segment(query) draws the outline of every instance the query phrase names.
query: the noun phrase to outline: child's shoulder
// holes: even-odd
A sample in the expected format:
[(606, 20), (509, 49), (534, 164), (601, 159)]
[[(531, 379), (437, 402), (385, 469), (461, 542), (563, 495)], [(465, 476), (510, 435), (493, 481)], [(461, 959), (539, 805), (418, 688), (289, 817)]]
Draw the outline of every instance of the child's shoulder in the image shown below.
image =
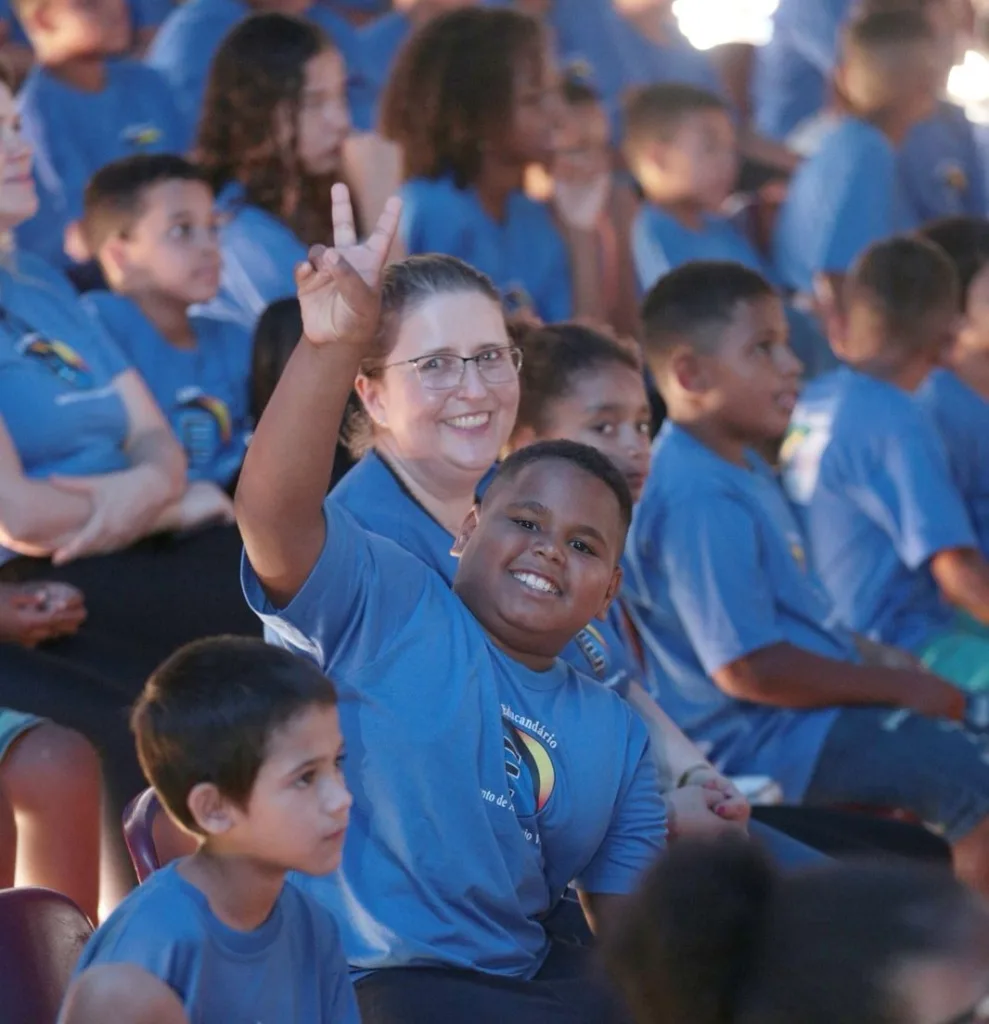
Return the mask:
[(676, 425), (670, 423), (665, 426), (655, 445), (649, 476), (641, 503), (647, 507), (653, 504), (671, 506), (682, 502), (711, 501), (729, 498), (744, 490), (752, 471), (733, 465)]
[(118, 90), (129, 90), (139, 89), (145, 92), (155, 90), (170, 94), (170, 87), (161, 72), (143, 62), (125, 56), (107, 61), (108, 83)]
[(252, 345), (252, 337), (251, 333), (244, 324), (219, 317), (197, 314), (190, 317), (190, 322), (198, 343), (206, 345), (214, 345), (226, 347), (237, 347), (242, 346), (249, 350)]
[(118, 342), (122, 339), (127, 340), (133, 331), (144, 333), (155, 330), (135, 302), (126, 296), (116, 294), (107, 290), (99, 290), (86, 293), (80, 299), (82, 304)]
[(895, 150), (884, 134), (872, 125), (856, 117), (846, 117), (837, 120), (821, 141), (817, 154), (807, 162), (815, 167), (830, 166), (839, 162), (843, 164), (857, 164), (877, 159), (880, 163), (873, 169), (878, 170), (885, 164), (892, 164), (895, 160)]

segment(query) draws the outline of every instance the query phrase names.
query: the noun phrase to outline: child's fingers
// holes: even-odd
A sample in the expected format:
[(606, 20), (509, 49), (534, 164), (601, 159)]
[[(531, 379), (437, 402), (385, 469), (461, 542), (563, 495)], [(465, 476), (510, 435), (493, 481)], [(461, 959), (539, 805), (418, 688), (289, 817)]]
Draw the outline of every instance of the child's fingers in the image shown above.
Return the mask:
[(398, 231), (402, 209), (402, 201), (398, 196), (393, 196), (387, 201), (374, 230), (366, 244), (367, 249), (377, 257), (378, 267), (383, 267)]
[(355, 245), (357, 240), (352, 204), (348, 187), (341, 183), (333, 185), (331, 192), (332, 204), (331, 208), (333, 231), (333, 240), (334, 248), (343, 248)]

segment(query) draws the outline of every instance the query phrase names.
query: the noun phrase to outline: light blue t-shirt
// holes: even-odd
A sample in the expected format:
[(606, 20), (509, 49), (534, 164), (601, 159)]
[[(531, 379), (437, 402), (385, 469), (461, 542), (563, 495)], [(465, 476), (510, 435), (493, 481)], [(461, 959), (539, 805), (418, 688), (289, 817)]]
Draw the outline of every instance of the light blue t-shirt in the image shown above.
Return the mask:
[(404, 204), (400, 231), (407, 254), (441, 253), (458, 257), (488, 275), (500, 289), (509, 308), (530, 307), (547, 323), (569, 319), (573, 312), (571, 269), (567, 248), (546, 205), (532, 200), (519, 191), (509, 196), (504, 223), (497, 223), (484, 211), (474, 189), (457, 189), (451, 178), (419, 179), (406, 182), (400, 191)]
[(782, 142), (803, 121), (817, 114), (826, 103), (827, 85), (836, 61), (841, 29), (856, 0), (781, 0), (773, 16), (773, 34), (770, 41), (756, 50), (752, 90), (756, 128), (765, 136)]
[(804, 527), (816, 569), (832, 597), (840, 619), (851, 629), (877, 641), (917, 652), (952, 623), (953, 611), (942, 599), (927, 564), (939, 550), (978, 546), (962, 498), (954, 484), (942, 441), (930, 419), (909, 393), (845, 366), (812, 382), (800, 398), (781, 456), (784, 485)]
[(121, 59), (107, 62), (104, 88), (97, 93), (85, 92), (65, 84), (37, 65), (30, 72), (17, 99), (25, 136), (34, 148), (34, 176), (39, 198), (39, 212), (15, 231), (19, 246), (61, 267), (70, 261), (63, 251), (66, 226), (81, 216), (84, 190), (91, 176), (107, 163), (139, 153), (183, 153), (190, 142), (166, 81), (153, 70), (136, 61)]
[(571, 882), (591, 893), (628, 893), (665, 844), (665, 816), (644, 725), (620, 698), (558, 661), (545, 673), (530, 670), (500, 650), (440, 575), (393, 542), (365, 531), (336, 500), (324, 503), (328, 541), (307, 582), (288, 606), (279, 612), (267, 601), (246, 559), (242, 578), (249, 603), (286, 646), (309, 655), (338, 686), (342, 729), (355, 770), (347, 778), (355, 800), (341, 870), (331, 877), (298, 881), (337, 914), (350, 964), (356, 968), (444, 965), (530, 979), (542, 964), (548, 943), (541, 921)]
[(108, 292), (90, 292), (82, 299), (133, 366), (143, 377), (186, 453), (189, 480), (210, 480), (225, 488), (241, 468), (250, 432), (249, 398), (252, 346), (250, 334), (237, 324), (203, 317), (193, 317), (191, 321), (198, 345), (194, 350), (179, 349), (167, 342), (131, 299)]
[(952, 372), (946, 369), (938, 369), (931, 373), (916, 394), (916, 398), (932, 418), (943, 441), (954, 481), (964, 500), (971, 524), (975, 530), (983, 554), (989, 557), (989, 403)]
[(217, 211), (225, 217), (220, 230), (222, 258), (221, 286), (217, 298), (204, 307), (206, 313), (219, 319), (233, 320), (252, 332), (258, 319), (268, 305), (279, 299), (296, 296), (294, 271), (297, 264), (307, 258), (309, 250), (283, 221), (259, 207), (247, 204), (242, 186), (232, 182), (222, 189), (217, 199)]
[(656, 439), (647, 486), (636, 510), (626, 549), (623, 599), (639, 632), (647, 661), (650, 694), (724, 773), (769, 775), (780, 783), (788, 802), (802, 799), (837, 709), (801, 710), (778, 708), (734, 699), (719, 689), (711, 677), (718, 670), (758, 650), (783, 642), (839, 660), (858, 661), (852, 638), (835, 625), (830, 601), (808, 567), (802, 536), (770, 468), (753, 454), (750, 469), (728, 463), (669, 421)]
[(394, 11), (355, 31), (355, 41), (348, 59), (349, 84), (348, 89), (353, 127), (358, 131), (368, 132), (377, 129), (380, 99), (398, 52), (412, 31), (411, 21), (404, 12)]
[(124, 357), (82, 306), (70, 283), (59, 272), (28, 254), (17, 255), (17, 274), (0, 268), (0, 415), (9, 431), (26, 475), (40, 480), (54, 474), (78, 476), (109, 473), (127, 468), (129, 464), (124, 448), (128, 430), (127, 412), (113, 382), (128, 366)]
[(336, 922), (330, 913), (288, 881), (283, 888), (268, 919), (249, 933), (228, 927), (214, 915), (204, 894), (180, 875), (175, 861), (160, 870), (127, 897), (86, 944), (76, 969), (76, 975), (97, 964), (132, 964), (165, 982), (182, 1002), (190, 1024), (214, 1024), (240, 1022), (255, 1024), (360, 1024), (360, 1017)]
[(877, 128), (849, 116), (838, 121), (824, 139), (818, 151), (798, 168), (790, 184), (788, 194), (779, 215), (774, 239), (774, 258), (781, 283), (797, 293), (812, 293), (814, 275), (820, 272), (846, 273), (859, 255), (873, 243), (916, 226), (917, 220), (910, 212), (902, 196), (896, 151)]

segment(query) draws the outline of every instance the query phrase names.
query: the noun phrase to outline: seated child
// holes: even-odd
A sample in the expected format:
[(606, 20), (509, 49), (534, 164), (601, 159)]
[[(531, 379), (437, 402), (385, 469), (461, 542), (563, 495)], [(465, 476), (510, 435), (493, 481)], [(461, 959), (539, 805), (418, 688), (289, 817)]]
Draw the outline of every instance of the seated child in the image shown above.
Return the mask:
[[(278, 14), (260, 14), (244, 20), (225, 37), (212, 64), (198, 136), (197, 159), (216, 194), (223, 219), (220, 237), (223, 258), (220, 295), (209, 307), (210, 315), (238, 321), (250, 330), (269, 303), (295, 294), (293, 268), (307, 257), (308, 246), (330, 236), (330, 186), (339, 179), (342, 149), (350, 126), (345, 93), (346, 69), (341, 55), (331, 39), (315, 25)], [(295, 129), (288, 134), (280, 128), (288, 111)]]
[(989, 634), (956, 625), (958, 609), (989, 625), (989, 565), (981, 553), (965, 503), (953, 478), (941, 436), (913, 395), (953, 344), (957, 327), (958, 282), (953, 266), (938, 247), (921, 239), (905, 237), (874, 245), (856, 264), (844, 285), (844, 321), (832, 343), (845, 366), (811, 383), (797, 404), (781, 457), (784, 484), (806, 531), (811, 560), (829, 593), (840, 621), (867, 637), (911, 651), (935, 671), (967, 689), (989, 689)]
[(548, 161), (552, 154), (549, 75), (545, 41), (538, 22), (514, 10), (465, 8), (437, 16), (419, 31), (401, 53), (382, 100), (381, 132), (402, 149), (404, 168), (402, 242), (407, 255), (434, 252), (456, 256), (488, 275), (502, 292), (508, 309), (529, 309), (548, 322), (598, 312), (597, 299), (574, 291), (569, 243), (574, 246), (573, 263), (598, 259), (595, 232), (578, 227), (561, 229), (547, 206), (529, 199), (522, 190), (527, 166)]
[(34, 49), (36, 62), (18, 97), (24, 133), (35, 149), (35, 177), (40, 203), (37, 214), (16, 230), (19, 246), (63, 267), (69, 262), (64, 250), (66, 229), (81, 215), (83, 191), (90, 176), (109, 161), (144, 152), (182, 152), (191, 138), (181, 123), (169, 86), (157, 72), (135, 61), (118, 56), (128, 45), (129, 25), (122, 0), (96, 0), (83, 6), (70, 0), (15, 0), (15, 8)]
[(871, 647), (861, 655), (855, 637), (836, 623), (833, 607), (815, 576), (798, 526), (774, 476), (753, 450), (782, 437), (797, 398), (800, 367), (787, 345), (783, 307), (770, 285), (755, 272), (735, 264), (694, 263), (676, 270), (658, 282), (644, 302), (644, 351), (668, 406), (668, 418), (654, 446), (651, 469), (626, 548), (624, 600), (641, 635), (651, 693), (684, 731), (727, 774), (766, 774), (778, 780), (788, 801), (819, 806), (848, 803), (909, 808), (926, 822), (939, 824), (953, 846), (958, 875), (984, 891), (989, 890), (989, 769), (978, 742), (945, 722), (966, 716), (966, 695), (945, 681), (916, 667), (900, 652)]
[(92, 178), (85, 192), (82, 232), (92, 255), (98, 260), (111, 291), (89, 293), (84, 300), (148, 386), (186, 452), (189, 481), (206, 481), (225, 489), (233, 482), (242, 462), (251, 426), (248, 403), (251, 348), (250, 334), (237, 324), (190, 314), (189, 309), (215, 298), (220, 278), (220, 255), (213, 193), (202, 171), (177, 155), (142, 155), (108, 164)]
[(605, 612), (621, 580), (618, 562), (632, 505), (626, 482), (610, 462), (594, 450), (568, 441), (535, 445), (506, 460), (456, 540), (461, 558), (453, 586), (395, 543), (367, 532), (335, 501), (323, 502), (340, 425), (352, 383), (377, 332), (382, 270), (399, 221), (400, 204), (390, 202), (369, 242), (357, 246), (345, 188), (334, 191), (336, 250), (316, 250), (298, 275), (305, 338), (296, 349), (255, 433), (239, 484), (236, 509), (246, 548), (244, 583), (248, 599), (280, 642), (309, 652), (340, 686), (345, 730), (359, 739), (363, 778), (355, 781), (354, 837), (345, 854), (341, 886), (313, 881), (318, 898), (347, 908), (345, 942), (351, 966), (372, 972), (357, 983), (358, 997), (379, 1022), (432, 1022), (439, 1004), (450, 1024), (543, 1020), (547, 1001), (573, 1022), (622, 1021), (610, 993), (589, 975), (580, 950), (551, 944), (541, 921), (575, 879), (591, 926), (606, 917), (664, 845), (665, 817), (644, 726), (622, 700), (556, 658), (583, 625)]
[(935, 39), (922, 13), (908, 10), (869, 15), (853, 22), (844, 34), (842, 62), (835, 73), (848, 113), (831, 128), (815, 154), (796, 171), (777, 223), (774, 246), (777, 272), (785, 287), (808, 301), (814, 294), (817, 275), (829, 275), (834, 286), (869, 244), (916, 225), (900, 187), (896, 150), (915, 124), (930, 115), (936, 97)]
[(915, 394), (922, 405), (932, 415), (943, 440), (955, 483), (962, 495), (982, 552), (989, 558), (989, 221), (971, 218), (956, 218), (932, 223), (922, 230), (922, 235), (943, 249), (953, 263), (959, 278), (962, 321), (954, 343), (943, 360), (944, 365), (933, 370)]
[[(344, 754), (333, 685), (309, 662), (256, 640), (227, 637), (196, 642), (180, 650), (155, 670), (135, 708), (132, 721), (142, 766), (172, 820), (202, 840), (197, 853), (166, 865), (126, 899), (87, 943), (76, 971), (83, 977), (95, 965), (131, 964), (166, 983), (180, 999), (191, 1022), (266, 1020), (357, 1024), (359, 1018), (335, 920), (285, 876), (291, 871), (327, 876), (339, 866), (351, 801), (342, 770)], [(133, 1024), (116, 1010), (111, 986), (102, 1006), (94, 1006), (88, 1019)]]

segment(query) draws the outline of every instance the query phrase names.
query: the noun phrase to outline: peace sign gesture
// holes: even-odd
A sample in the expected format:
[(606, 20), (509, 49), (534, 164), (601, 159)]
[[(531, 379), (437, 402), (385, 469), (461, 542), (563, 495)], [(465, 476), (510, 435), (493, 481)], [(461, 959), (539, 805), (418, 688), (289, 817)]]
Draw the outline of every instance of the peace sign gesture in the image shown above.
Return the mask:
[(358, 245), (349, 190), (346, 185), (338, 184), (332, 188), (332, 218), (335, 244), (333, 248), (317, 245), (310, 249), (308, 261), (296, 267), (296, 283), (305, 337), (314, 345), (335, 344), (358, 347), (367, 346), (374, 334), (379, 320), (381, 279), (388, 253), (397, 232), (402, 204), (396, 196), (389, 199), (371, 236), (362, 244)]

